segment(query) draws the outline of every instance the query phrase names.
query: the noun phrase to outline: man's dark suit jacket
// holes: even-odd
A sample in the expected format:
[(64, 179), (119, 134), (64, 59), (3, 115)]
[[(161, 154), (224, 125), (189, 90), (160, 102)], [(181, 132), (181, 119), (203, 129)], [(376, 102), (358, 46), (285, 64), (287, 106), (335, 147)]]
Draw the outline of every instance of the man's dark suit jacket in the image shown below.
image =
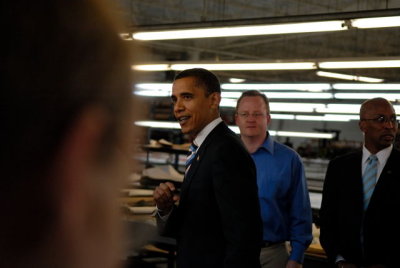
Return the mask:
[[(382, 264), (388, 267), (399, 267), (400, 253), (400, 226), (398, 221), (394, 219), (400, 211), (400, 152), (393, 149), (379, 178), (366, 212), (363, 212), (363, 191), (361, 169), (362, 150), (332, 160), (328, 166), (323, 191), (323, 196), (320, 213), (321, 226), (320, 233), (320, 243), (333, 263), (338, 254), (343, 256), (346, 261), (365, 266), (376, 264)], [(361, 236), (364, 242), (362, 247)]]
[(221, 121), (209, 134), (199, 148), (198, 152), (187, 173), (181, 188), (180, 204), (174, 208), (164, 228), (164, 235), (171, 235), (177, 238), (177, 267), (184, 268), (200, 267), (204, 268), (241, 267), (260, 267), (259, 258), (262, 235), (262, 225), (257, 190), (255, 166), (250, 156), (237, 136)]

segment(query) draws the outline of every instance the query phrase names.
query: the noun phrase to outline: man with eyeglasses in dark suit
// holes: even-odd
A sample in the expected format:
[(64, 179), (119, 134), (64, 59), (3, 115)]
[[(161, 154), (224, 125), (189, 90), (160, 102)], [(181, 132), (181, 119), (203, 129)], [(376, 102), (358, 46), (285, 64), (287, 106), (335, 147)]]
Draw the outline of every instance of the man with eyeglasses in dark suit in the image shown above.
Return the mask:
[(393, 214), (398, 212), (400, 207), (400, 152), (392, 147), (398, 127), (395, 110), (388, 100), (381, 98), (375, 98), (366, 101), (361, 105), (359, 127), (364, 136), (364, 144), (362, 149), (337, 158), (332, 160), (328, 167), (324, 184), (322, 203), (320, 213), (320, 220), (321, 228), (320, 241), (330, 261), (337, 267), (349, 268), (358, 267), (376, 268), (389, 267), (400, 267), (398, 261), (400, 233), (398, 222), (393, 220)]

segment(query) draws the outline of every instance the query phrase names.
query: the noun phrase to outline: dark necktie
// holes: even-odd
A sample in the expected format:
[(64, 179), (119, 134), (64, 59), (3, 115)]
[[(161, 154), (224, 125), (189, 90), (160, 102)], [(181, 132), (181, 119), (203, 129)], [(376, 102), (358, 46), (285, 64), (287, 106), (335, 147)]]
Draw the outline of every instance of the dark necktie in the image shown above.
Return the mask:
[(188, 156), (185, 164), (186, 168), (186, 170), (189, 168), (196, 154), (196, 153), (198, 146), (193, 143), (190, 146)]

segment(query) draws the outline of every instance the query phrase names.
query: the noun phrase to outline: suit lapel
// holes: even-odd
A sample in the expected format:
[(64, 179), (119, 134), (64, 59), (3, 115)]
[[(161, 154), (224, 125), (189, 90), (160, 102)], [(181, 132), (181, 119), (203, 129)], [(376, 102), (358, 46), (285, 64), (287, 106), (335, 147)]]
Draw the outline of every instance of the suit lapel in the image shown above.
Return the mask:
[(379, 196), (383, 195), (385, 190), (385, 184), (387, 184), (387, 181), (391, 179), (394, 173), (393, 167), (394, 168), (398, 165), (400, 156), (399, 152), (394, 149), (393, 149), (385, 165), (384, 169), (383, 169), (376, 185), (373, 193), (371, 197), (370, 203), (373, 203), (375, 199), (379, 198)]
[(224, 126), (226, 129), (225, 123), (222, 122), (216, 126), (209, 134), (199, 148), (199, 149), (189, 169), (185, 175), (184, 180), (181, 187), (181, 192), (180, 203), (184, 202), (185, 197), (189, 191), (190, 185), (197, 172), (197, 171), (201, 165), (204, 155), (209, 145), (214, 139), (215, 135), (218, 135), (222, 130), (223, 132)]
[(356, 200), (354, 201), (358, 202), (360, 207), (363, 207), (363, 191), (362, 170), (362, 151), (358, 151), (354, 156), (348, 163), (348, 167), (347, 171), (349, 175), (349, 176), (346, 177), (353, 182), (350, 184), (353, 188), (352, 189), (348, 189), (352, 197), (351, 199)]

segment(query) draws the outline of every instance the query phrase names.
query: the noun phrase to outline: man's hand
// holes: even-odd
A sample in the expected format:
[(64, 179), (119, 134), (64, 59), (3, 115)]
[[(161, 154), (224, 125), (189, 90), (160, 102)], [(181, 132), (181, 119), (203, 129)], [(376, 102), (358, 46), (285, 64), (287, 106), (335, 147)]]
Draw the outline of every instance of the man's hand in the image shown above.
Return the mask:
[(293, 260), (289, 260), (287, 263), (286, 268), (302, 268), (302, 264), (297, 262)]
[(359, 266), (354, 265), (356, 264), (348, 263), (343, 261), (339, 261), (337, 264), (337, 267), (340, 268), (356, 268)]
[(154, 189), (153, 197), (156, 203), (160, 213), (163, 215), (168, 214), (171, 210), (173, 206), (174, 203), (179, 200), (179, 196), (175, 192), (176, 190), (175, 185), (169, 182), (165, 182), (167, 183), (160, 183), (160, 185)]

